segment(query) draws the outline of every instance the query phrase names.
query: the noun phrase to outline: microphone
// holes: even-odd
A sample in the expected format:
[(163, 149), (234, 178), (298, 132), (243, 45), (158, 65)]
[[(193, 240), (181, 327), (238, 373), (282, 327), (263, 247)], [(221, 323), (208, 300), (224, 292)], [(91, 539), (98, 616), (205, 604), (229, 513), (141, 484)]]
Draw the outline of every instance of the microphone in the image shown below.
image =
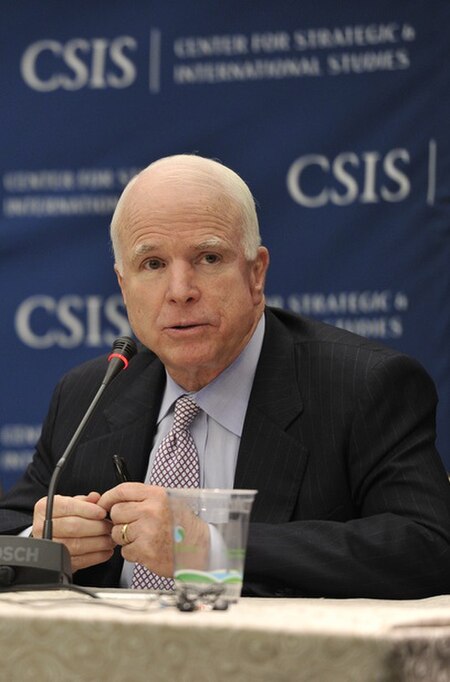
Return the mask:
[(137, 352), (136, 343), (131, 338), (124, 336), (115, 340), (108, 358), (108, 366), (104, 377), (99, 388), (83, 418), (54, 469), (48, 488), (46, 511), (42, 539), (11, 536), (0, 536), (0, 587), (13, 585), (54, 584), (68, 584), (72, 582), (70, 554), (66, 546), (52, 541), (53, 535), (52, 519), (54, 498), (58, 481), (63, 468), (74, 451), (79, 440), (105, 389), (122, 370), (127, 368), (130, 360)]
[(50, 481), (47, 498), (46, 516), (43, 531), (43, 539), (52, 540), (52, 521), (53, 505), (56, 487), (58, 481), (62, 470), (75, 448), (89, 420), (106, 388), (120, 371), (127, 367), (131, 358), (136, 354), (137, 350), (135, 342), (130, 337), (120, 337), (114, 341), (112, 351), (108, 357), (109, 364), (103, 380), (95, 396), (62, 456), (57, 463)]

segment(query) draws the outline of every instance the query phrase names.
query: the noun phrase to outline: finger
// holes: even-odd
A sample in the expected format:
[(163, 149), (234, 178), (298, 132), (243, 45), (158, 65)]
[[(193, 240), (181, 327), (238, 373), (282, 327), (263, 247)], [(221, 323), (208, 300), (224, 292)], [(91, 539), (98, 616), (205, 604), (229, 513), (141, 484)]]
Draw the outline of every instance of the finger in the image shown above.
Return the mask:
[(133, 545), (136, 551), (139, 551), (139, 546), (152, 544), (152, 540), (155, 532), (157, 532), (157, 526), (155, 523), (153, 526), (147, 523), (145, 526), (145, 534), (142, 530), (142, 524), (138, 521), (134, 522), (126, 523), (121, 523), (113, 526), (111, 532), (111, 538), (114, 543), (123, 547)]
[(123, 546), (128, 545), (134, 542), (137, 538), (136, 532), (133, 531), (133, 526), (136, 526), (138, 524), (130, 522), (131, 523), (120, 523), (112, 527), (111, 532), (111, 538), (115, 545), (119, 545)]
[(47, 500), (47, 496), (39, 499), (36, 503), (34, 507), (34, 522), (44, 521), (46, 516)]
[(110, 509), (110, 517), (114, 525), (133, 522), (142, 517), (147, 517), (151, 518), (158, 515), (163, 507), (159, 502), (148, 498), (149, 499), (138, 502), (131, 501), (129, 502), (117, 503)]
[(106, 515), (105, 510), (96, 503), (80, 499), (79, 496), (73, 497), (61, 496), (57, 495), (54, 500), (53, 511), (53, 519), (61, 517), (70, 517), (72, 516), (89, 519), (98, 520), (104, 519)]
[(98, 505), (100, 506), (109, 512), (114, 505), (121, 502), (138, 501), (144, 500), (153, 495), (164, 496), (166, 495), (164, 488), (156, 486), (151, 486), (147, 484), (134, 482), (129, 482), (123, 483), (105, 492), (98, 501)]
[[(129, 537), (131, 532), (131, 542), (125, 544), (121, 541), (121, 554), (124, 559), (131, 562), (138, 562), (142, 564), (159, 575), (163, 575), (170, 578), (173, 574), (173, 547), (171, 534), (160, 533), (154, 534), (150, 540), (148, 535), (143, 540), (143, 534), (133, 528), (126, 533)], [(132, 534), (136, 532), (136, 537)]]
[[(59, 518), (66, 516), (78, 516), (81, 518), (88, 518), (96, 520), (104, 519), (106, 515), (105, 511), (95, 503), (86, 501), (82, 498), (85, 496), (70, 497), (68, 496), (56, 495), (54, 499), (52, 518), (53, 523)], [(36, 504), (34, 508), (32, 533), (36, 537), (42, 537), (44, 521), (47, 515), (47, 498), (41, 498)]]
[(68, 537), (54, 537), (54, 540), (63, 544), (67, 547), (72, 558), (94, 553), (99, 552), (109, 552), (113, 550), (115, 546), (115, 544), (110, 535), (102, 535), (100, 536), (78, 538)]
[(92, 491), (87, 495), (77, 495), (73, 498), (78, 499), (94, 503), (97, 503), (101, 496), (101, 494), (97, 492)]
[(111, 535), (111, 522), (100, 520), (85, 519), (77, 516), (66, 516), (53, 519), (53, 537), (63, 537), (78, 538), (93, 537), (103, 535)]
[[(133, 563), (137, 562), (142, 563), (142, 559), (136, 546), (135, 543), (130, 543), (130, 544), (122, 546), (121, 550), (121, 554), (124, 560)], [(152, 570), (148, 565), (146, 567)]]
[(77, 556), (72, 559), (72, 572), (74, 573), (79, 570), (98, 564), (102, 563), (110, 559), (113, 554), (113, 549), (108, 551), (104, 551), (94, 552), (80, 556)]

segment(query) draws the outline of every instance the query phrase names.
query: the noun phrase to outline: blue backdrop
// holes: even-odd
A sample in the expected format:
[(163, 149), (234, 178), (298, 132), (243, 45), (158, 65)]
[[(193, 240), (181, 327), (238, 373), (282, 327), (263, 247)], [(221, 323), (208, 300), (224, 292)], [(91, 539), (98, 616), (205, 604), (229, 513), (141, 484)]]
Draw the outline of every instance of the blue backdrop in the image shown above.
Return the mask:
[(102, 0), (63, 3), (58, 0), (3, 0), (0, 10), (1, 156), (0, 276), (1, 308), (0, 476), (5, 489), (20, 475), (30, 457), (55, 381), (71, 367), (108, 349), (114, 337), (129, 331), (114, 276), (108, 241), (108, 224), (117, 198), (126, 181), (139, 169), (162, 155), (190, 151), (220, 159), (247, 180), (258, 202), (263, 239), (273, 255), (267, 290), (269, 302), (368, 335), (419, 358), (435, 380), (440, 396), (438, 419), (439, 448), (450, 470), (450, 372), (449, 347), (450, 113), (450, 3), (446, 0), (347, 0), (261, 1), (257, 2), (189, 0), (170, 2)]

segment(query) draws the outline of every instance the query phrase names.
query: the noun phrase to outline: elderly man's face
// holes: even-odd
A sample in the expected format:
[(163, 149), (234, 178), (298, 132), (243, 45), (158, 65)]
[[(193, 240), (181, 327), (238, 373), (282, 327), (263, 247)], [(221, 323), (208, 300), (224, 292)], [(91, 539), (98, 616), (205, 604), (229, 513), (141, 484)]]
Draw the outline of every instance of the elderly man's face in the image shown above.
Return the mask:
[(249, 262), (244, 258), (239, 225), (239, 212), (236, 206), (223, 192), (215, 181), (202, 176), (174, 183), (173, 178), (162, 177), (140, 179), (130, 192), (122, 215), (119, 241), (122, 264), (121, 271), (116, 270), (131, 325), (139, 340), (158, 355), (174, 380), (187, 390), (198, 390), (212, 380), (236, 358), (249, 340), (261, 315), (264, 304), (263, 289), (268, 260), (268, 251), (260, 246), (255, 261)]

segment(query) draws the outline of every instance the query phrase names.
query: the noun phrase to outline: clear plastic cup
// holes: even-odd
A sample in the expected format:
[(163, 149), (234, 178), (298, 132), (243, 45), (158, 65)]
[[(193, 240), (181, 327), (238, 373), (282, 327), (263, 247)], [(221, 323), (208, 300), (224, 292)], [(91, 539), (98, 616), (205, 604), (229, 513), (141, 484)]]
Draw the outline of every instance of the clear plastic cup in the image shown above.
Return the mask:
[(226, 608), (231, 603), (237, 602), (241, 593), (250, 513), (257, 490), (170, 488), (167, 492), (171, 509), (173, 524), (174, 554), (174, 575), (177, 606), (183, 610), (191, 610), (195, 608)]

